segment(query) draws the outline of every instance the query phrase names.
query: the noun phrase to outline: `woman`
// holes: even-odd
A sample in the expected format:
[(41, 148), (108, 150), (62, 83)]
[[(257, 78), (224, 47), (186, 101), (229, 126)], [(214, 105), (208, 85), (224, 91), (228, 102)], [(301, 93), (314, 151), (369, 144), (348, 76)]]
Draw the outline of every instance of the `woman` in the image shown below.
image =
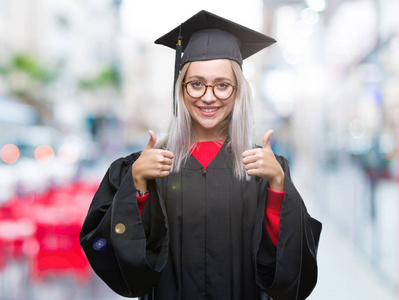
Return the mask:
[(115, 161), (108, 170), (93, 200), (81, 232), (81, 244), (94, 270), (115, 292), (128, 297), (140, 296), (146, 299), (282, 299), (305, 299), (315, 286), (317, 279), (316, 251), (322, 224), (309, 216), (302, 200), (290, 178), (288, 163), (284, 158), (273, 154), (270, 145), (271, 129), (264, 134), (263, 147), (255, 148), (252, 139), (252, 118), (249, 86), (242, 73), (242, 60), (275, 41), (270, 38), (205, 11), (201, 11), (156, 42), (169, 45), (171, 37), (183, 38), (183, 58), (177, 53), (178, 75), (175, 86), (176, 92), (175, 115), (172, 119), (167, 137), (157, 146), (155, 133), (150, 130), (150, 139), (143, 151)]

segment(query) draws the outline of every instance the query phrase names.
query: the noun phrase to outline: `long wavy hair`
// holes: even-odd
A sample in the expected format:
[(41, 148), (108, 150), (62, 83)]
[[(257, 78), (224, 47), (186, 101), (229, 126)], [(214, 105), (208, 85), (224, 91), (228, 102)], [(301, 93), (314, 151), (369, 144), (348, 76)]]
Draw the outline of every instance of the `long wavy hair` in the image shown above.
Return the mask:
[[(219, 125), (220, 135), (225, 137), (230, 146), (233, 164), (234, 175), (241, 180), (245, 178), (249, 179), (242, 162), (242, 152), (253, 147), (253, 118), (251, 92), (249, 84), (245, 78), (239, 64), (234, 61), (230, 61), (237, 83), (237, 88), (232, 111), (228, 117)], [(191, 117), (187, 109), (184, 101), (182, 84), (190, 64), (189, 62), (183, 66), (176, 83), (175, 90), (176, 116), (172, 116), (167, 136), (156, 146), (167, 149), (174, 153), (172, 172), (178, 172), (190, 154), (190, 150), (195, 141), (195, 137)]]

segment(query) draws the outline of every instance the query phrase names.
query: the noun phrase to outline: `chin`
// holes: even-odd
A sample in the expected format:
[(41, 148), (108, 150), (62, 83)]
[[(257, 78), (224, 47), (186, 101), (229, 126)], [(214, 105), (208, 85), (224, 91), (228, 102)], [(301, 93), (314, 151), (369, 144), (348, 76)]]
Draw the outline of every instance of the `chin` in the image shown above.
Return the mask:
[(220, 124), (220, 122), (218, 123), (213, 123), (209, 124), (205, 123), (200, 123), (200, 127), (204, 128), (202, 129), (210, 130), (215, 129), (215, 130), (217, 129), (219, 124)]

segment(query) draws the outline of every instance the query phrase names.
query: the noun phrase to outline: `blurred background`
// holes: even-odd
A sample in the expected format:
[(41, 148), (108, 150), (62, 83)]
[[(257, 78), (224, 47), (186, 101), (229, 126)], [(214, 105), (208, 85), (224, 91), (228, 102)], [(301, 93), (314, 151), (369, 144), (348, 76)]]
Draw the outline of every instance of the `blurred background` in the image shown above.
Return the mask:
[(166, 133), (171, 114), (174, 51), (152, 42), (200, 10), (204, 9), (275, 37), (278, 43), (244, 62), (244, 71), (253, 88), (257, 143), (261, 144), (263, 134), (270, 128), (276, 130), (272, 137), (273, 150), (290, 159), (293, 179), (304, 199), (311, 215), (324, 223), (319, 250), (319, 282), (309, 299), (399, 299), (398, 279), (399, 179), (398, 150), (399, 117), (399, 0), (234, 0), (189, 2), (181, 0), (156, 1), (114, 0), (0, 0), (0, 299), (120, 299), (91, 270), (78, 244), (78, 234), (93, 195), (111, 161), (144, 147), (148, 140), (148, 130), (153, 129), (159, 139)]

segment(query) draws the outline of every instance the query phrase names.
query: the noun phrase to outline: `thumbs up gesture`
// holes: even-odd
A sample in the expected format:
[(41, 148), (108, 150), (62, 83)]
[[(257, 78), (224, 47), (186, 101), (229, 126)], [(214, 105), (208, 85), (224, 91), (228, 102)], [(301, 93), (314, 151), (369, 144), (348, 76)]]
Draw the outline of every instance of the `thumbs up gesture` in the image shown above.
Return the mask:
[(284, 172), (282, 168), (276, 159), (274, 154), (271, 148), (270, 142), (270, 138), (273, 132), (274, 131), (270, 129), (264, 134), (263, 139), (263, 147), (259, 148), (251, 149), (246, 151), (242, 154), (243, 158), (243, 162), (248, 175), (251, 176), (258, 176), (263, 178), (269, 182), (269, 187), (273, 190), (277, 192), (284, 192)]
[(139, 158), (133, 163), (132, 167), (132, 171), (134, 180), (134, 184), (136, 188), (143, 192), (147, 190), (147, 180), (152, 179), (168, 176), (171, 170), (172, 160), (174, 156), (172, 152), (165, 150), (159, 149), (155, 149), (156, 139), (156, 134), (151, 130), (149, 131), (150, 137), (149, 141), (146, 146), (143, 150)]

